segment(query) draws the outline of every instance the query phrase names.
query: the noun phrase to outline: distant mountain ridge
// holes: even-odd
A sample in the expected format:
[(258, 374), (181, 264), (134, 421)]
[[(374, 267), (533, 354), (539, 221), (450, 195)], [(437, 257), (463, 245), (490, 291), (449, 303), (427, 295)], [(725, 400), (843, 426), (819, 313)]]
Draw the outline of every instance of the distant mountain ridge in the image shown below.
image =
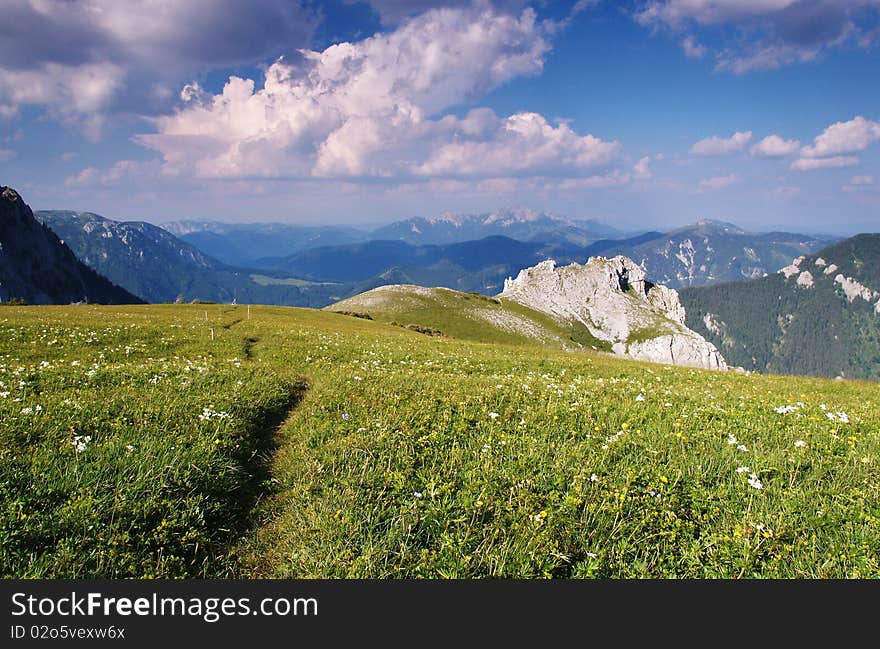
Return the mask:
[(31, 304), (65, 304), (77, 302), (86, 302), (106, 304), (137, 304), (143, 301), (99, 274), (77, 259), (73, 251), (59, 239), (57, 235), (38, 221), (29, 207), (14, 189), (0, 185), (0, 301), (19, 299)]
[(658, 283), (674, 288), (679, 288), (761, 277), (776, 271), (795, 257), (814, 252), (832, 242), (835, 238), (781, 232), (759, 233), (749, 232), (729, 223), (705, 219), (693, 224), (681, 227), (635, 245), (624, 244), (611, 246), (606, 249), (606, 254), (622, 254), (631, 258), (650, 274)]
[(162, 302), (202, 300), (223, 302), (260, 303), (305, 306), (322, 306), (334, 299), (348, 294), (348, 288), (333, 283), (311, 282), (263, 271), (229, 266), (205, 254), (197, 248), (180, 240), (163, 228), (144, 222), (118, 222), (90, 212), (40, 211), (35, 216), (66, 242), (81, 261), (148, 302)]
[(619, 230), (594, 220), (575, 220), (550, 213), (521, 208), (508, 208), (480, 214), (456, 214), (448, 213), (432, 217), (417, 217), (395, 222), (375, 230), (370, 234), (373, 240), (399, 240), (415, 245), (460, 243), (465, 241), (481, 239), (491, 236), (502, 236), (522, 241), (539, 241), (584, 246), (598, 239), (618, 237), (622, 234)]
[(869, 379), (880, 379), (880, 234), (861, 234), (836, 243), (812, 254), (800, 256), (779, 271), (759, 279), (686, 289), (679, 292), (687, 313), (687, 324), (718, 346), (731, 364), (761, 372)]
[(339, 245), (364, 241), (368, 238), (364, 231), (344, 226), (299, 226), (280, 223), (253, 223), (239, 224), (210, 221), (182, 220), (162, 224), (161, 227), (175, 235), (179, 239), (194, 246), (209, 255), (227, 264), (235, 266), (251, 266), (260, 258), (283, 257), (308, 248), (329, 245)]

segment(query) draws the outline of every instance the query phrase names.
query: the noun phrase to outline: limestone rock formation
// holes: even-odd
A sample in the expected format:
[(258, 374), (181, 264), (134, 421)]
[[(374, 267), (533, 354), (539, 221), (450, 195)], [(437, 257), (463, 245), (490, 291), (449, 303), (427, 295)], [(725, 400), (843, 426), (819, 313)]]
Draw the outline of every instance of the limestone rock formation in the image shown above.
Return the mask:
[(512, 300), (563, 321), (581, 323), (598, 339), (611, 343), (613, 351), (617, 354), (650, 361), (714, 369), (727, 369), (726, 362), (715, 346), (684, 325), (685, 313), (675, 290), (649, 283), (644, 270), (629, 258), (621, 255), (612, 258), (592, 257), (584, 265), (574, 263), (560, 268), (550, 259), (533, 267), (522, 270), (515, 279), (507, 278), (499, 298)]

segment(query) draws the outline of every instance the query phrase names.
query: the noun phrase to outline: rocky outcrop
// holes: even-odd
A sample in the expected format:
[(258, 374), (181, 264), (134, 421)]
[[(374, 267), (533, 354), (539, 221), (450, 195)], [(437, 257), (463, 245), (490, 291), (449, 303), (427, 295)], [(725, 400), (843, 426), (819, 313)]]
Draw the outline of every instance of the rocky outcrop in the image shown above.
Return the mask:
[(65, 304), (73, 302), (87, 302), (112, 304), (143, 303), (140, 299), (114, 284), (77, 260), (73, 252), (48, 228), (38, 222), (30, 209), (15, 190), (0, 185), (0, 302), (18, 298), (30, 304)]
[(533, 267), (522, 270), (515, 279), (508, 278), (499, 297), (509, 299), (552, 316), (557, 320), (584, 324), (596, 338), (610, 343), (614, 353), (644, 360), (714, 369), (726, 369), (726, 362), (716, 348), (701, 336), (684, 325), (685, 313), (675, 290), (649, 283), (644, 270), (629, 258), (621, 255), (612, 258), (592, 257), (584, 265), (576, 264), (559, 267), (550, 259)]

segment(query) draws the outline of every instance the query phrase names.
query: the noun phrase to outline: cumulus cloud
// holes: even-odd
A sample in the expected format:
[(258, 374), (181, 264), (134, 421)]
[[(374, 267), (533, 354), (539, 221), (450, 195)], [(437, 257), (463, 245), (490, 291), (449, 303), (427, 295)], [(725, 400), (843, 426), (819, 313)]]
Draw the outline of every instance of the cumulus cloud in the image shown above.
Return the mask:
[(184, 106), (176, 114), (156, 118), (157, 133), (140, 135), (138, 141), (162, 154), (166, 172), (209, 178), (417, 178), (430, 176), (583, 175), (612, 162), (620, 144), (577, 133), (564, 122), (553, 124), (539, 114), (524, 112), (501, 118), (488, 108), (475, 108), (460, 117), (442, 112), (473, 101), (516, 76), (540, 74), (549, 48), (546, 31), (530, 8), (516, 16), (499, 13), (484, 5), (465, 9), (434, 10), (406, 22), (395, 30), (359, 41), (336, 44), (320, 52), (304, 50), (297, 61), (280, 60), (267, 68), (262, 89), (257, 89), (254, 80), (231, 77), (220, 94), (210, 95), (194, 84), (183, 89)]
[(3, 8), (4, 29), (0, 29), (0, 116), (12, 116), (24, 105), (33, 104), (48, 107), (52, 115), (67, 121), (87, 120), (92, 131), (99, 126), (102, 114), (118, 111), (141, 113), (165, 110), (171, 89), (197, 72), (233, 65), (251, 64), (307, 44), (317, 19), (313, 12), (287, 0), (189, 0), (182, 2), (95, 0), (5, 0)]
[(745, 149), (752, 135), (751, 131), (736, 132), (728, 138), (724, 138), (719, 136), (713, 136), (700, 140), (691, 147), (690, 153), (697, 155), (708, 156), (713, 156), (724, 155), (741, 151)]
[(776, 157), (780, 157), (790, 155), (796, 153), (800, 148), (800, 142), (797, 140), (785, 140), (780, 136), (773, 134), (762, 139), (762, 140), (751, 147), (750, 152), (753, 156)]
[(799, 158), (790, 165), (791, 170), (805, 171), (827, 168), (841, 168), (853, 166), (859, 163), (860, 159), (855, 156), (835, 156), (826, 158)]
[(633, 16), (640, 24), (653, 27), (665, 27), (677, 33), (695, 30), (711, 31), (719, 44), (714, 53), (718, 59), (716, 70), (741, 74), (758, 69), (772, 69), (795, 63), (814, 60), (824, 51), (853, 38), (857, 46), (866, 47), (870, 43), (872, 30), (876, 25), (876, 14), (871, 9), (878, 6), (877, 0), (651, 0), (642, 4)]
[(700, 190), (717, 190), (728, 186), (736, 182), (737, 178), (736, 174), (732, 174), (725, 176), (720, 176), (702, 180), (699, 184)]
[(846, 122), (838, 122), (829, 126), (818, 136), (814, 140), (814, 145), (803, 147), (801, 154), (805, 157), (811, 157), (830, 156), (863, 151), (871, 144), (880, 140), (880, 122), (869, 120), (860, 115)]
[(41, 104), (49, 106), (52, 114), (63, 121), (81, 121), (88, 136), (97, 137), (103, 122), (103, 111), (123, 84), (123, 69), (112, 63), (85, 64), (77, 66), (62, 65), (55, 63), (44, 63), (40, 68), (23, 70), (11, 70), (0, 68), (0, 116), (13, 116), (21, 104)]

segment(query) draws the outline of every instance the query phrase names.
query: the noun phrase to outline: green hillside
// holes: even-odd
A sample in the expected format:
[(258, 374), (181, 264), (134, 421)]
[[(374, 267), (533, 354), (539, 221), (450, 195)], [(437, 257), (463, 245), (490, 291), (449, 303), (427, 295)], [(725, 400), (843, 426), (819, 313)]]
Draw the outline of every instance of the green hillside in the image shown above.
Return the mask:
[(186, 305), (83, 307), (0, 307), (0, 571), (4, 577), (857, 577), (880, 578), (880, 400), (875, 384), (704, 371), (632, 362), (593, 352), (563, 352), (544, 346), (488, 344), (431, 336), (367, 319), (307, 309)]
[[(787, 278), (779, 273), (747, 282), (730, 283), (680, 290), (680, 297), (687, 313), (687, 325), (715, 344), (731, 364), (762, 372), (870, 379), (880, 379), (880, 292), (870, 299), (855, 297), (850, 301), (839, 278), (854, 280), (874, 294), (880, 286), (880, 234), (863, 234), (840, 242), (803, 258), (796, 273)], [(805, 271), (810, 275), (810, 286), (798, 284), (797, 278)]]
[(431, 335), (440, 335), (466, 340), (523, 345), (549, 345), (557, 348), (570, 349), (590, 348), (594, 350), (610, 351), (610, 344), (594, 337), (584, 325), (559, 322), (547, 315), (511, 300), (485, 296), (477, 293), (464, 293), (445, 288), (428, 288), (412, 285), (387, 285), (328, 306), (325, 310), (363, 317), (400, 326)]

